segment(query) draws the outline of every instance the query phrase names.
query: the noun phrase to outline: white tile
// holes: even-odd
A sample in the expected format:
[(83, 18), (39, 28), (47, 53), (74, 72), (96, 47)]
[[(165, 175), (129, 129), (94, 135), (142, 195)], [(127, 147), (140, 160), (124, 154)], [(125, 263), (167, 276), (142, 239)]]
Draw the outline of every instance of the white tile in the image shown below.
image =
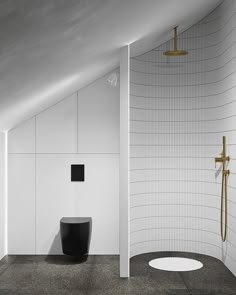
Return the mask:
[[(214, 157), (220, 153), (221, 149), (222, 135), (227, 135), (227, 142), (234, 144), (234, 130), (235, 100), (234, 96), (235, 88), (235, 57), (233, 41), (235, 36), (232, 30), (235, 25), (232, 17), (223, 27), (221, 23), (215, 24), (220, 33), (212, 34), (215, 30), (211, 23), (201, 26), (194, 26), (179, 36), (180, 47), (190, 50), (189, 56), (176, 58), (173, 62), (163, 57), (162, 52), (171, 46), (170, 41), (158, 48), (158, 51), (151, 51), (137, 58), (143, 61), (132, 60), (131, 68), (135, 71), (131, 71), (131, 123), (130, 127), (131, 157), (130, 163), (131, 171), (130, 175), (131, 213), (131, 255), (153, 251), (191, 251), (211, 255), (220, 258), (221, 244), (219, 227), (220, 221), (220, 202), (221, 180), (214, 169)], [(233, 176), (230, 176), (228, 192), (230, 205), (229, 226), (234, 227), (234, 213), (235, 209), (233, 204), (234, 184)], [(226, 148), (234, 159), (234, 145)], [(235, 241), (235, 237), (232, 233), (227, 236), (232, 245)], [(215, 10), (224, 20), (225, 14), (220, 8)], [(229, 168), (234, 169), (234, 161)]]
[(9, 254), (35, 254), (35, 155), (19, 154), (9, 154), (9, 174), (8, 179), (9, 183), (8, 194), (8, 248)]
[(8, 132), (8, 152), (11, 153), (35, 153), (35, 117), (22, 123)]
[(78, 91), (78, 151), (82, 153), (119, 153), (119, 84), (115, 87), (111, 86), (107, 79), (109, 75), (107, 75), (84, 88)]
[(36, 116), (36, 149), (37, 153), (75, 153), (77, 150), (77, 94), (73, 94), (73, 95)]

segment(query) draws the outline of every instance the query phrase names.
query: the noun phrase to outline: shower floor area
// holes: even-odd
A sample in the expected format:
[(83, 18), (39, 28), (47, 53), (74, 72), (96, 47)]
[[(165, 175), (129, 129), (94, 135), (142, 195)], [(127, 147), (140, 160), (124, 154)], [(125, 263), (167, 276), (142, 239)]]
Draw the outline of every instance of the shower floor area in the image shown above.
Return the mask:
[[(128, 295), (132, 294), (137, 295), (236, 295), (236, 279), (230, 271), (218, 260), (207, 256), (195, 254), (175, 252), (158, 252), (156, 253), (142, 254), (131, 259), (131, 277), (128, 279), (123, 279), (119, 277), (119, 256), (97, 256), (91, 255), (86, 262), (80, 263), (64, 256), (9, 256), (0, 262), (0, 295), (80, 295)], [(182, 257), (194, 259), (201, 261), (204, 266), (199, 270), (187, 272), (175, 272), (163, 271), (152, 268), (148, 265), (150, 260), (161, 257)]]

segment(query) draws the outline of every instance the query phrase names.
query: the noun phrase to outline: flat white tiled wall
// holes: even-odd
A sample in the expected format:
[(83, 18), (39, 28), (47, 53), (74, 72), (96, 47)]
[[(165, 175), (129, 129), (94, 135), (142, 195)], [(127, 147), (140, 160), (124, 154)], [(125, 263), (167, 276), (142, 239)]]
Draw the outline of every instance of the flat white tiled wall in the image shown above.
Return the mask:
[[(182, 57), (169, 57), (163, 56), (163, 51), (168, 50), (174, 46), (171, 41), (143, 55), (131, 59), (130, 130), (130, 199), (131, 257), (140, 253), (155, 251), (186, 251), (197, 252), (211, 255), (223, 260), (230, 269), (236, 274), (236, 233), (235, 229), (236, 221), (236, 201), (235, 197), (236, 183), (235, 163), (236, 157), (236, 101), (235, 97), (236, 91), (236, 46), (236, 1), (224, 1), (219, 7), (203, 20), (179, 36), (179, 47), (189, 51), (189, 55)], [(220, 234), (220, 209), (221, 175), (214, 166), (214, 157), (219, 155), (222, 149), (222, 135), (227, 137), (228, 147), (228, 152), (232, 159), (229, 166), (231, 173), (229, 180), (229, 208), (228, 241), (222, 245)]]
[[(64, 216), (91, 216), (93, 221), (90, 254), (119, 254), (119, 86), (115, 87), (110, 85), (105, 76), (81, 90), (13, 129), (9, 133), (9, 204), (8, 209), (9, 237), (9, 254), (62, 254), (59, 231), (60, 219)], [(85, 164), (85, 182), (71, 182), (70, 177), (71, 164)]]

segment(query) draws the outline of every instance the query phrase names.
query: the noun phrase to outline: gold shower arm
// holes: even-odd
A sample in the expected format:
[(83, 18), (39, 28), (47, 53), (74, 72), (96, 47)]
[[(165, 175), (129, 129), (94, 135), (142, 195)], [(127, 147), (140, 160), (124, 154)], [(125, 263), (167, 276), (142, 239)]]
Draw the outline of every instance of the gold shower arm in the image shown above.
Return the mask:
[(177, 27), (175, 27), (174, 30), (174, 51), (177, 51)]

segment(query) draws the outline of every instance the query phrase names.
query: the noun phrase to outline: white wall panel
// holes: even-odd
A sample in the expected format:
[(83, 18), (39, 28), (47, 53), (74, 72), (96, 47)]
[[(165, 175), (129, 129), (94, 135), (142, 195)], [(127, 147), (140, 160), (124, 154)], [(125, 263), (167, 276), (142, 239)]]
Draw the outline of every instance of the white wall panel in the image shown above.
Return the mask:
[[(85, 156), (77, 155), (37, 155), (36, 171), (37, 179), (37, 216), (36, 231), (37, 235), (36, 242), (37, 247), (36, 254), (61, 254), (61, 245), (59, 232), (60, 220), (63, 217), (80, 216), (88, 216), (93, 218), (90, 254), (119, 254), (119, 230), (118, 217), (119, 213), (118, 206), (118, 185), (119, 179), (118, 175), (119, 169), (119, 157), (115, 155), (89, 155)], [(70, 164), (85, 164), (85, 182), (70, 182)]]
[[(91, 244), (91, 254), (119, 254), (119, 212), (118, 199), (119, 189), (118, 185), (119, 177), (119, 87), (112, 87), (105, 77), (86, 87), (78, 105), (77, 93), (67, 98), (39, 114), (34, 118), (18, 126), (10, 131), (9, 170), (9, 254), (62, 254), (59, 230), (60, 218), (64, 216), (83, 216), (87, 215), (93, 217), (93, 230)], [(70, 182), (70, 166), (74, 163), (85, 163), (86, 179), (84, 183)], [(82, 152), (90, 155), (78, 154), (77, 143), (82, 144)], [(88, 123), (91, 127), (84, 132)], [(78, 128), (83, 131), (78, 133)], [(92, 111), (89, 107), (92, 103)]]
[(77, 161), (85, 164), (85, 183), (79, 187), (79, 206), (81, 214), (92, 217), (93, 221), (93, 229), (91, 243), (91, 253), (96, 254), (119, 254), (119, 155), (88, 155), (85, 157), (77, 157)]
[[(88, 86), (78, 91), (78, 153), (119, 153), (119, 80), (117, 86), (112, 86), (108, 81), (109, 73)], [(118, 69), (114, 72), (119, 75)]]
[(35, 117), (22, 123), (11, 130), (9, 131), (8, 136), (8, 152), (11, 153), (35, 153)]
[(61, 217), (80, 216), (81, 213), (78, 208), (79, 197), (75, 185), (70, 180), (70, 164), (74, 162), (75, 156), (71, 155), (52, 155), (36, 155), (36, 184), (37, 188), (36, 201), (37, 212), (36, 221), (36, 254), (61, 254), (62, 252), (60, 240), (60, 221)]
[(29, 154), (9, 154), (9, 158), (8, 162), (9, 166), (9, 175), (8, 179), (9, 183), (8, 194), (8, 254), (35, 254), (35, 155)]
[(75, 94), (50, 108), (36, 116), (36, 149), (37, 153), (77, 153), (77, 94)]

